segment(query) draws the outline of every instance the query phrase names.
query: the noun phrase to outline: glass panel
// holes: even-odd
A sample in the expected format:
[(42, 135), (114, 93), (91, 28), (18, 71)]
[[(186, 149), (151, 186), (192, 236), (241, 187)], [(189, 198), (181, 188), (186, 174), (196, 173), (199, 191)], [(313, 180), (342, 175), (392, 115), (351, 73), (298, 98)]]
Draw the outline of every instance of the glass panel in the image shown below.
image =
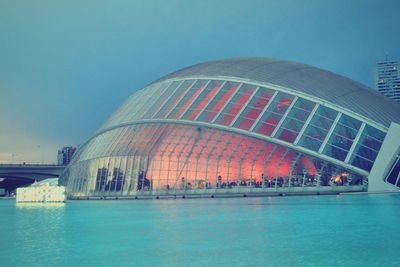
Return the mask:
[(186, 93), (187, 91), (195, 81), (191, 80), (186, 80), (188, 81), (185, 81), (175, 90), (174, 94), (170, 96), (153, 118), (165, 118), (169, 112), (173, 109)]
[(121, 165), (123, 162), (121, 157), (117, 157), (118, 161), (115, 164), (112, 177), (111, 184), (112, 190), (115, 192), (120, 192), (122, 187), (122, 182), (124, 179), (124, 173), (121, 169)]
[(323, 152), (323, 154), (330, 156), (343, 161), (346, 157), (349, 150), (350, 149), (354, 139), (356, 137), (358, 130), (361, 126), (361, 122), (355, 119), (343, 114), (340, 119), (335, 128)]
[(121, 136), (124, 129), (122, 128), (117, 128), (119, 129), (112, 130), (112, 135), (107, 139), (106, 140), (107, 142), (105, 147), (103, 151), (99, 151), (98, 153), (106, 153), (106, 155), (110, 155), (114, 152), (116, 147), (118, 144), (117, 139)]
[(126, 158), (128, 159), (127, 160), (125, 172), (125, 179), (123, 187), (123, 195), (128, 195), (131, 188), (131, 185), (133, 177), (132, 171), (133, 165), (133, 161), (134, 157), (130, 156)]
[(390, 183), (394, 185), (396, 185), (396, 182), (399, 176), (400, 170), (400, 154), (399, 154), (393, 164), (392, 167), (387, 175), (385, 180)]
[(365, 170), (370, 171), (375, 160), (382, 143), (385, 136), (385, 133), (381, 131), (376, 129), (369, 125), (366, 125), (363, 132), (360, 137), (353, 154), (349, 162), (353, 165), (361, 168)]
[(148, 108), (149, 107), (149, 103), (152, 103), (152, 99), (157, 95), (159, 89), (158, 84), (153, 84), (143, 89), (142, 89), (145, 93), (141, 96), (135, 96), (132, 100), (129, 106), (130, 107), (125, 110), (127, 111), (126, 115), (126, 119), (125, 119), (120, 122), (125, 121), (131, 121), (137, 119), (139, 119)]
[(274, 91), (268, 89), (262, 88), (260, 88), (243, 111), (240, 116), (234, 124), (234, 127), (239, 128), (245, 130), (249, 130), (252, 126), (262, 111), (268, 103), (273, 95)]
[(89, 171), (88, 180), (87, 184), (86, 193), (90, 195), (94, 192), (95, 188), (95, 184), (97, 172), (97, 167), (98, 161), (96, 160), (91, 160), (88, 165)]
[(299, 145), (312, 150), (318, 151), (324, 140), (335, 119), (338, 113), (332, 109), (328, 108), (324, 106), (319, 106), (313, 117), (304, 132), (299, 141)]
[(198, 119), (200, 121), (207, 122), (211, 122), (218, 113), (223, 107), (225, 104), (235, 92), (239, 85), (238, 83), (228, 82), (227, 82), (207, 106), (204, 111), (202, 111)]
[(335, 144), (336, 145), (328, 144), (327, 144), (325, 148), (323, 153), (336, 159), (344, 161), (347, 155), (348, 151), (348, 149), (339, 147), (338, 145), (343, 145), (343, 142), (339, 140), (338, 142), (336, 139)]
[(357, 156), (353, 156), (353, 158), (351, 162), (352, 165), (358, 167), (367, 171), (370, 171), (372, 168), (374, 162), (360, 156), (356, 155)]
[(251, 96), (256, 88), (257, 87), (253, 86), (243, 84), (234, 96), (225, 107), (216, 120), (215, 123), (225, 125), (227, 126), (231, 124), (233, 120), (241, 110), (242, 108)]
[(161, 83), (157, 91), (159, 93), (159, 97), (150, 102), (150, 107), (146, 113), (142, 116), (142, 119), (147, 119), (152, 117), (165, 102), (168, 98), (174, 91), (181, 82), (179, 81), (175, 81), (171, 83)]
[(130, 127), (126, 127), (121, 131), (121, 135), (118, 138), (116, 142), (116, 143), (115, 151), (113, 151), (112, 155), (119, 155), (124, 154), (123, 152), (131, 141), (130, 137), (129, 139), (131, 133), (131, 129)]
[(206, 82), (205, 80), (197, 80), (194, 85), (190, 87), (190, 88), (184, 96), (180, 101), (173, 109), (169, 114), (167, 118), (170, 119), (176, 119), (180, 118), (180, 117), (192, 103), (195, 99), (197, 99), (200, 94), (203, 90), (205, 86)]
[(108, 174), (106, 179), (106, 183), (105, 187), (104, 192), (108, 194), (111, 190), (112, 191), (111, 185), (113, 170), (114, 170), (114, 166), (116, 158), (112, 157), (110, 157), (109, 160), (107, 167), (108, 171)]
[(278, 139), (293, 143), (296, 138), (298, 134), (301, 130), (304, 124), (311, 112), (315, 105), (316, 104), (312, 102), (304, 99), (299, 98), (294, 105), (290, 111), (282, 125), (278, 131), (276, 135)]
[(107, 165), (108, 167), (109, 158), (103, 158), (99, 164), (99, 166), (96, 178), (96, 192), (104, 192), (106, 183), (107, 181), (108, 174), (108, 170)]
[(123, 105), (120, 106), (112, 115), (100, 128), (103, 129), (126, 122), (134, 120), (140, 118), (147, 109), (148, 107), (148, 103), (152, 103), (152, 99), (156, 94), (157, 96), (158, 88), (156, 85), (151, 85), (138, 91), (126, 100)]
[(285, 93), (279, 92), (268, 107), (255, 127), (253, 131), (268, 136), (272, 133), (293, 100), (293, 96)]
[(379, 151), (383, 142), (385, 137), (385, 133), (367, 124), (363, 132), (363, 137), (361, 142), (364, 146), (369, 147), (377, 151)]
[(222, 81), (211, 81), (201, 93), (194, 101), (190, 107), (185, 113), (182, 118), (183, 119), (194, 120), (206, 106), (214, 97), (217, 93), (221, 87), (222, 83)]

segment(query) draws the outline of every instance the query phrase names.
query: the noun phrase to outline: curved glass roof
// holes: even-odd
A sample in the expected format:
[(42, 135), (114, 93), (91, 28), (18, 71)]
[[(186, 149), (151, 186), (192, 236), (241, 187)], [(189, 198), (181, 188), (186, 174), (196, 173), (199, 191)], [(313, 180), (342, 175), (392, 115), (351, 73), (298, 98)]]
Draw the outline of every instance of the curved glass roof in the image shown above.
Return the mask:
[(348, 115), (339, 110), (325, 106), (323, 102), (317, 102), (289, 93), (247, 83), (225, 80), (214, 80), (189, 78), (181, 80), (169, 80), (155, 83), (136, 93), (116, 111), (96, 134), (101, 136), (105, 132), (131, 124), (157, 122), (205, 125), (242, 133), (248, 135), (269, 140), (276, 143), (302, 150), (308, 153), (337, 160), (367, 171), (371, 169), (385, 135), (385, 133), (362, 119)]
[(359, 114), (387, 127), (393, 122), (400, 123), (400, 105), (383, 96), (377, 92), (363, 85), (343, 76), (337, 74), (304, 64), (275, 59), (263, 58), (235, 58), (208, 62), (195, 65), (183, 69), (168, 75), (155, 82), (174, 78), (203, 77), (216, 77), (221, 76), (230, 77), (234, 77), (250, 81), (261, 82), (283, 87), (325, 100)]

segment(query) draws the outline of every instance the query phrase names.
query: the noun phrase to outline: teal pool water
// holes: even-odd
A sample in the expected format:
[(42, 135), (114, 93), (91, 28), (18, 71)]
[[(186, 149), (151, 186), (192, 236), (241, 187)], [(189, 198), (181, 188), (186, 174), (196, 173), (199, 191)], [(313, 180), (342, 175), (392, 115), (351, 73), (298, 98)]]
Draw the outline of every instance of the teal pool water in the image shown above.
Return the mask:
[(73, 201), (63, 204), (17, 204), (12, 200), (0, 200), (0, 266), (271, 266), (400, 266), (400, 194), (385, 195), (360, 195), (211, 199), (142, 200), (122, 201)]

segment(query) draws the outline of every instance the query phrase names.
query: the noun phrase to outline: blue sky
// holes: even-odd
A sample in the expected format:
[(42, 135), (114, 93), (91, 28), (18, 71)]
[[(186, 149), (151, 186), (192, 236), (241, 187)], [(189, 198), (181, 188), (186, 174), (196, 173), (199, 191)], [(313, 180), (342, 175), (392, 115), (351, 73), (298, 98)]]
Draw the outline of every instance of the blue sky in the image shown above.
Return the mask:
[(301, 62), (332, 71), (373, 87), (373, 68), (376, 61), (383, 60), (387, 54), (390, 59), (400, 60), (400, 1), (337, 0), (333, 1), (316, 0), (244, 1), (207, 0), (197, 1), (122, 1), (90, 1), (0, 0), (0, 162), (56, 162), (56, 149), (66, 145), (76, 145), (84, 142), (130, 94), (154, 80), (178, 69), (204, 61), (226, 58), (251, 56), (277, 58)]

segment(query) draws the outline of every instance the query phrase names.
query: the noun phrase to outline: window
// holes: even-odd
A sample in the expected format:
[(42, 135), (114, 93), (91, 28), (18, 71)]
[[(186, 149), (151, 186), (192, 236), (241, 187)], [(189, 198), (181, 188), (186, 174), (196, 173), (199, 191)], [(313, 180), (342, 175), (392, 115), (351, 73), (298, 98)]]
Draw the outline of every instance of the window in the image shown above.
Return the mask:
[(365, 170), (370, 171), (376, 158), (385, 136), (385, 133), (372, 127), (373, 126), (366, 125), (362, 133), (354, 151), (351, 157), (349, 162), (354, 166), (361, 168)]
[(216, 95), (220, 89), (222, 85), (222, 81), (210, 81), (206, 87), (201, 93), (193, 102), (190, 107), (184, 114), (181, 119), (195, 120), (197, 117)]
[(251, 100), (242, 112), (236, 121), (233, 126), (245, 130), (250, 130), (254, 123), (270, 100), (274, 92), (274, 91), (264, 88), (260, 88), (257, 92), (252, 98)]
[(332, 134), (329, 139), (327, 144), (324, 149), (323, 154), (327, 155), (340, 160), (344, 161), (347, 155), (347, 154), (350, 149), (360, 127), (361, 126), (361, 122), (353, 118), (346, 115), (342, 114)]
[(274, 130), (277, 125), (292, 102), (294, 97), (291, 95), (285, 93), (279, 92), (268, 107), (253, 130), (255, 132), (265, 135), (269, 136)]
[(392, 166), (385, 179), (386, 181), (387, 182), (392, 184), (398, 187), (400, 187), (400, 178), (399, 180), (400, 172), (400, 153), (399, 153), (396, 158)]
[(239, 85), (238, 83), (228, 82), (219, 90), (219, 91), (216, 95), (201, 113), (197, 120), (205, 122), (209, 122), (213, 121), (214, 118), (224, 106), (225, 104), (232, 96), (236, 91), (238, 89)]
[(294, 141), (304, 125), (304, 124), (311, 112), (315, 105), (316, 104), (312, 102), (301, 98), (296, 101), (296, 102), (290, 111), (285, 120), (280, 128), (277, 132), (276, 137), (284, 141), (290, 142), (294, 142)]
[(224, 125), (228, 126), (232, 123), (234, 119), (241, 110), (256, 89), (256, 87), (254, 86), (246, 85), (242, 85), (236, 93), (232, 98), (227, 104), (216, 120), (215, 123)]

